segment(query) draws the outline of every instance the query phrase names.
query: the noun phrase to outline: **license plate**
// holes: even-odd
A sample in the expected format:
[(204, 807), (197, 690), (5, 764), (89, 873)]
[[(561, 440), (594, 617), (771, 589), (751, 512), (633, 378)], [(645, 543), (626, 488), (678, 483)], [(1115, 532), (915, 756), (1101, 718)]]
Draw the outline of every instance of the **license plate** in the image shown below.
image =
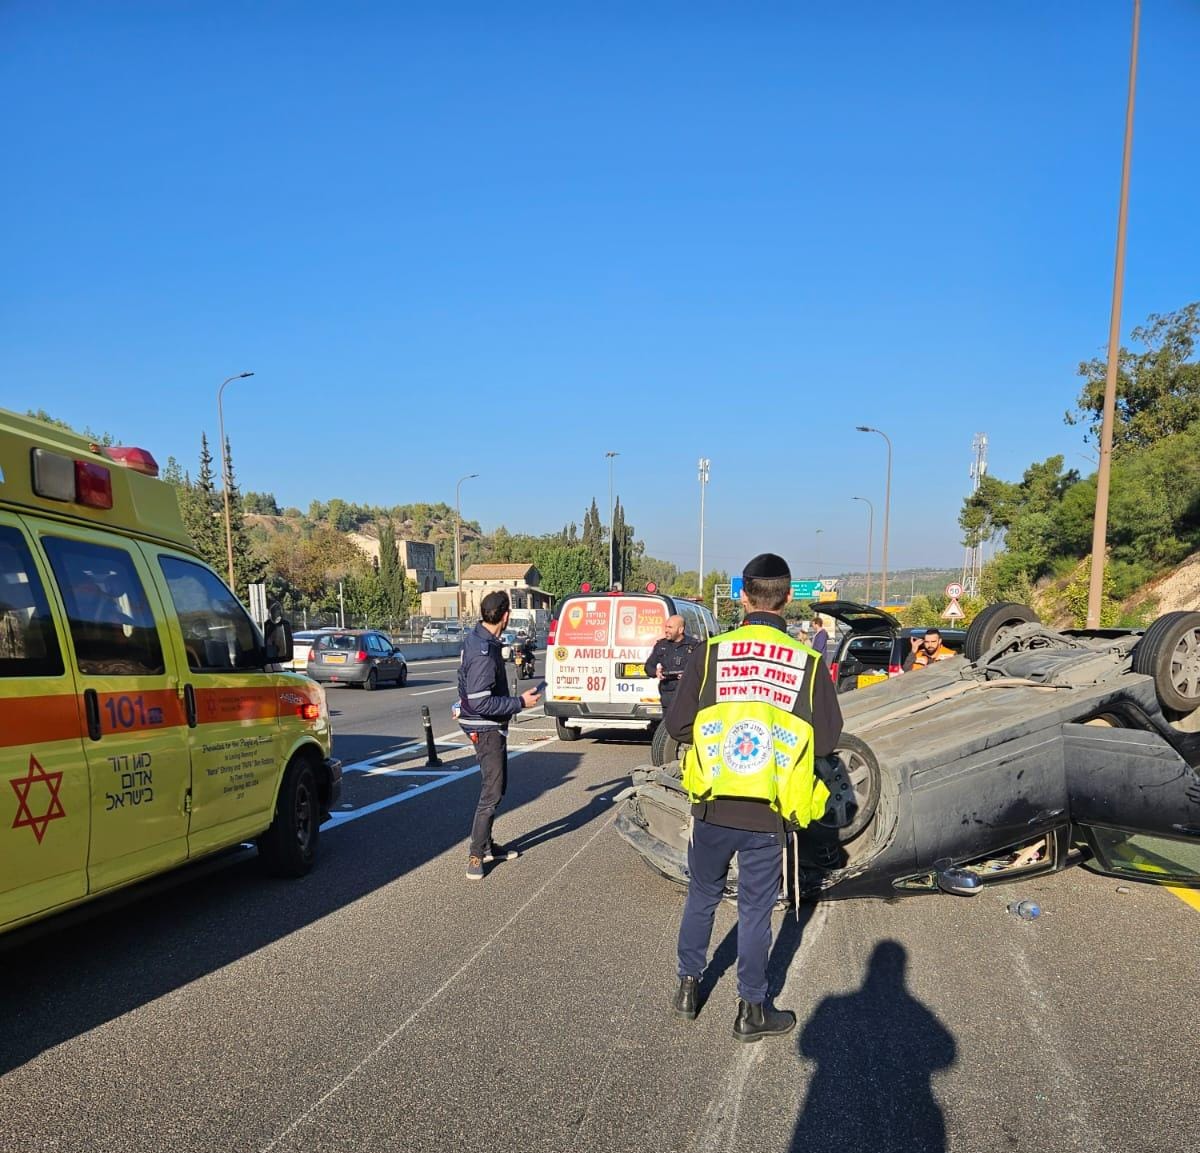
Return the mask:
[(865, 687), (888, 679), (887, 673), (877, 673), (875, 674), (859, 674), (856, 679), (856, 687), (859, 688)]
[(645, 679), (647, 676), (644, 663), (626, 663), (618, 667), (618, 676), (628, 679)]
[(336, 664), (345, 664), (347, 659), (345, 654), (326, 654), (323, 659), (324, 659), (325, 663)]

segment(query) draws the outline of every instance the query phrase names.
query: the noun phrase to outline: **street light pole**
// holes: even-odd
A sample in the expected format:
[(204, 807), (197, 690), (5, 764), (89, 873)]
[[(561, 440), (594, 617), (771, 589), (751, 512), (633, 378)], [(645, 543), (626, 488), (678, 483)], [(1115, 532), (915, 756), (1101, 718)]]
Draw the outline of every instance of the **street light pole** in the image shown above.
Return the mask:
[(815, 563), (818, 578), (821, 578), (820, 545), (820, 536), (824, 529), (818, 528), (814, 530), (815, 552)]
[(456, 619), (458, 624), (462, 626), (462, 597), (460, 569), (461, 514), (460, 509), (461, 485), (465, 480), (477, 478), (480, 474), (469, 474), (457, 480), (456, 489), (456, 522), (454, 558), (455, 564), (456, 598)]
[(1116, 384), (1118, 369), (1120, 324), (1123, 288), (1126, 227), (1133, 132), (1140, 10), (1140, 0), (1134, 0), (1131, 50), (1116, 252), (1105, 389), (1102, 413), (1102, 423), (1086, 622), (1089, 629), (1100, 627), (1104, 572), (1106, 561), (1106, 542)]
[(234, 585), (234, 572), (229, 489), (230, 485), (230, 475), (229, 462), (223, 425), (222, 395), (225, 387), (234, 380), (247, 378), (253, 376), (254, 372), (247, 371), (225, 378), (218, 390), (218, 410), (221, 447), (224, 505), (224, 520), (227, 551), (228, 574), (229, 586), (236, 596), (237, 591)]
[(609, 462), (609, 510), (610, 514), (609, 527), (610, 546), (609, 551), (609, 590), (613, 588), (615, 579), (614, 574), (614, 527), (615, 509), (613, 491), (613, 459), (620, 454), (616, 451), (609, 451), (604, 454)]
[(705, 496), (705, 492), (708, 481), (711, 462), (709, 458), (700, 458), (698, 462), (698, 473), (700, 485), (700, 520), (698, 593), (703, 599), (704, 559)]
[(892, 465), (892, 444), (887, 434), (876, 428), (868, 426), (856, 426), (857, 431), (869, 433), (875, 433), (883, 437), (887, 445), (887, 466), (881, 566), (881, 605), (886, 608), (887, 602), (888, 554), (888, 546), (890, 511), (890, 489)]
[(872, 547), (873, 541), (873, 504), (869, 499), (859, 496), (853, 496), (853, 500), (860, 501), (867, 504), (869, 510), (866, 575), (866, 592), (865, 597), (866, 603), (870, 605)]

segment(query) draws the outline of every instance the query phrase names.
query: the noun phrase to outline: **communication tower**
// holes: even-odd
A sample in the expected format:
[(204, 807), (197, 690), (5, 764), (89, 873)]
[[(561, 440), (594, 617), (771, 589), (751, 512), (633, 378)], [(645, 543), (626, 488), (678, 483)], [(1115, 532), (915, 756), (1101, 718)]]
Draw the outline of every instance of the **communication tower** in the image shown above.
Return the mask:
[[(978, 595), (983, 559), (983, 534), (982, 532), (975, 546), (966, 549), (961, 583), (966, 594), (972, 596)], [(976, 433), (972, 441), (972, 451), (973, 457), (969, 472), (972, 496), (977, 492), (987, 469), (987, 458), (988, 438), (985, 433)]]

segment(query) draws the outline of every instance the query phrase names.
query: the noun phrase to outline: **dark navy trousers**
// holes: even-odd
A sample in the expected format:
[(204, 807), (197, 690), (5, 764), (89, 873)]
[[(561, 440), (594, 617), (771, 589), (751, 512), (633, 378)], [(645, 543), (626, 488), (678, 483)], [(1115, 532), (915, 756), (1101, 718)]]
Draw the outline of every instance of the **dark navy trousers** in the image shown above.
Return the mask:
[(678, 975), (700, 977), (705, 968), (716, 908), (720, 902), (732, 857), (738, 854), (738, 993), (743, 1000), (759, 1005), (767, 999), (767, 963), (771, 942), (771, 915), (780, 892), (783, 852), (783, 834), (734, 829), (694, 820), (688, 855), (690, 882), (678, 940)]

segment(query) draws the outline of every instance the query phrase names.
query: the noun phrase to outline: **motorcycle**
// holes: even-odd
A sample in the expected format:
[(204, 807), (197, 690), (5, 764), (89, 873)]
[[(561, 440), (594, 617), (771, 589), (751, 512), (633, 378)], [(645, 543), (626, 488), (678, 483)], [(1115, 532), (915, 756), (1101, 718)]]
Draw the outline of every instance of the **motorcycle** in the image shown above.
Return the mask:
[(535, 674), (535, 660), (532, 646), (527, 643), (514, 646), (514, 661), (518, 679), (532, 679)]

